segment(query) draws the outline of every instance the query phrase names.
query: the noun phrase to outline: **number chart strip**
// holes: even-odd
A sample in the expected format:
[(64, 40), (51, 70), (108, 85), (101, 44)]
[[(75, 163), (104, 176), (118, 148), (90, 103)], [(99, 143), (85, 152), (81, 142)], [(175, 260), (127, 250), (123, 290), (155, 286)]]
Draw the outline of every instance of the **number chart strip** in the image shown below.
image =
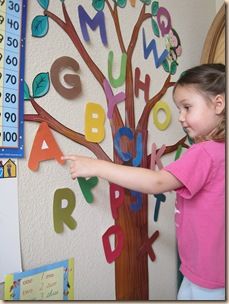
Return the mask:
[(10, 157), (19, 158), (24, 156), (24, 85), (24, 72), (25, 50), (26, 17), (27, 0), (0, 0), (0, 157)]

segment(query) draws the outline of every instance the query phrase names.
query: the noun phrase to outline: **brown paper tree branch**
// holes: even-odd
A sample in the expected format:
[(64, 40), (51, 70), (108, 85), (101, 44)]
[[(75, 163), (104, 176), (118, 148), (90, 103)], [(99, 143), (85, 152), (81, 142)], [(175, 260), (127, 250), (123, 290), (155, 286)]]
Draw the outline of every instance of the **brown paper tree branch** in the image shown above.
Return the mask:
[(109, 161), (111, 161), (111, 160), (101, 147), (100, 145), (96, 143), (88, 142), (85, 138), (85, 136), (68, 128), (62, 124), (54, 118), (47, 112), (46, 112), (32, 97), (30, 101), (37, 113), (38, 114), (25, 114), (24, 116), (24, 120), (26, 121), (39, 122), (39, 123), (46, 122), (50, 128), (63, 135), (73, 141), (78, 143), (83, 146), (87, 148), (94, 153), (97, 158), (102, 159)]

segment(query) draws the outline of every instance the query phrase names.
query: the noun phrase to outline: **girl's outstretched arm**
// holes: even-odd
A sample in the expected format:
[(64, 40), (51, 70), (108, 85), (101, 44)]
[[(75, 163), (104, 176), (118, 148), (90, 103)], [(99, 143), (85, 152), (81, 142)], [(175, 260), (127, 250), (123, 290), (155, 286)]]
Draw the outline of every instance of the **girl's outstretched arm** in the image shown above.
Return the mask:
[(170, 173), (165, 170), (155, 171), (148, 169), (120, 165), (105, 161), (82, 156), (72, 155), (67, 155), (62, 157), (63, 160), (71, 160), (70, 168), (70, 172), (72, 179), (76, 179), (78, 177), (89, 177), (96, 176), (103, 179), (107, 180), (107, 181), (121, 186), (125, 188), (143, 193), (156, 194), (174, 190), (183, 186), (181, 182), (174, 176)]

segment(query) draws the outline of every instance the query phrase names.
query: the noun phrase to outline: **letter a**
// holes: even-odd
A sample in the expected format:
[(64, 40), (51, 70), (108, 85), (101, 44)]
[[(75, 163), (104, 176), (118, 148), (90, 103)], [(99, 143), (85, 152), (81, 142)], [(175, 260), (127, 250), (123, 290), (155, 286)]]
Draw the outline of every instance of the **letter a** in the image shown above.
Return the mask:
[[(42, 122), (44, 123), (41, 123), (35, 137), (30, 155), (29, 161), (28, 162), (28, 166), (32, 171), (36, 171), (38, 169), (40, 161), (55, 159), (61, 164), (64, 164), (65, 161), (60, 158), (63, 154), (60, 149), (51, 132), (51, 131), (46, 122)], [(44, 148), (43, 147), (44, 142), (47, 146), (48, 147)]]

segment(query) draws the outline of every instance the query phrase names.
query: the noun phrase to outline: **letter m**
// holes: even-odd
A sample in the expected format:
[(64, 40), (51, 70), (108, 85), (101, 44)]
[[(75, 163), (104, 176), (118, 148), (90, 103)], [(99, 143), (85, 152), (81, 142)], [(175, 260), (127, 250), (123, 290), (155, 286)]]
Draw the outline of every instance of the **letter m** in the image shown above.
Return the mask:
[(103, 11), (101, 11), (97, 12), (97, 13), (93, 19), (92, 20), (83, 7), (84, 6), (79, 5), (78, 7), (78, 11), (81, 29), (84, 40), (88, 42), (90, 40), (89, 37), (86, 24), (88, 24), (91, 29), (94, 30), (99, 26), (101, 39), (102, 41), (105, 46), (107, 45), (107, 38), (105, 24), (105, 20)]

